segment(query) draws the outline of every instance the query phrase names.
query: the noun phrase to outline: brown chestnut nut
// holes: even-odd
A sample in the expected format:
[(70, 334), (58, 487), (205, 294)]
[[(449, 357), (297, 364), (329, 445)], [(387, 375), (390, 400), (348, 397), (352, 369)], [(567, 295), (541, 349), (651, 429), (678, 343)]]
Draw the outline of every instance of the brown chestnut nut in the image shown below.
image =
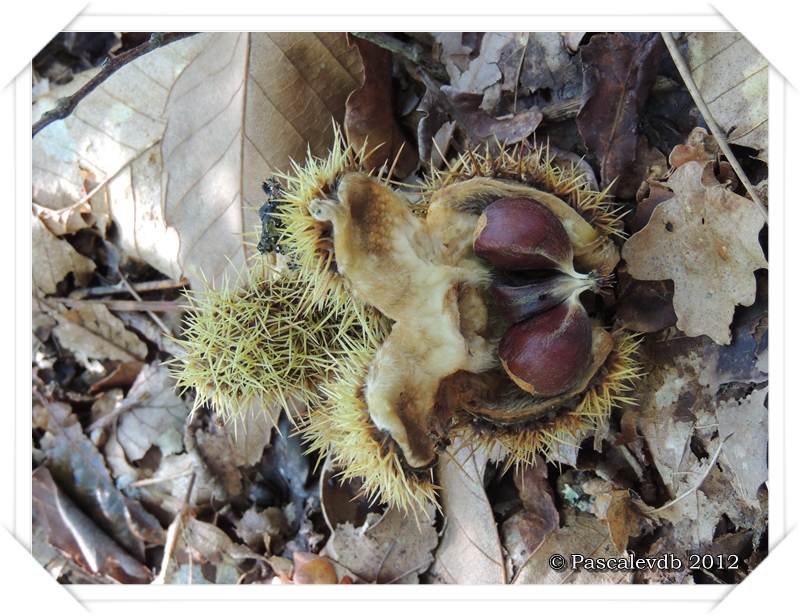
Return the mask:
[(590, 320), (576, 293), (569, 299), (549, 310), (510, 327), (506, 332), (499, 345), (499, 356), (503, 367), (512, 380), (522, 389), (537, 396), (554, 396), (566, 391), (580, 379), (591, 363), (592, 329)]
[(559, 269), (567, 273), (573, 273), (573, 248), (567, 233), (558, 217), (546, 206), (534, 199), (522, 197), (501, 198), (487, 206), (479, 218), (474, 233), (473, 249), (476, 255), (487, 260), (498, 269), (510, 270)]

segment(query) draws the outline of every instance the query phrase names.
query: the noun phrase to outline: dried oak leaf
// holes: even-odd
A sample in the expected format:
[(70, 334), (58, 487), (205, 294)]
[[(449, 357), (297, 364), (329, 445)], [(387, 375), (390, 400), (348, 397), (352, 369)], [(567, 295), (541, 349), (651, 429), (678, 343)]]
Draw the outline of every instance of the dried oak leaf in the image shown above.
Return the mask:
[(744, 399), (730, 401), (717, 408), (716, 413), (719, 423), (720, 438), (725, 439), (720, 460), (722, 465), (730, 471), (733, 477), (733, 485), (740, 497), (750, 503), (758, 503), (757, 491), (768, 479), (767, 455), (768, 431), (767, 420), (768, 412), (765, 403), (767, 387), (755, 391)]
[(335, 562), (365, 581), (379, 583), (418, 583), (418, 575), (428, 569), (433, 561), (432, 553), (438, 543), (437, 531), (433, 526), (435, 519), (434, 505), (427, 505), (425, 509), (416, 512), (416, 516), (391, 508), (382, 515), (370, 513), (362, 527), (355, 527), (349, 522), (338, 525), (324, 550)]
[(412, 173), (417, 166), (418, 160), (414, 147), (404, 136), (394, 116), (394, 108), (392, 78), (392, 56), (389, 51), (361, 39), (355, 39), (353, 43), (358, 49), (364, 69), (363, 84), (347, 96), (344, 126), (348, 141), (358, 149), (366, 144), (369, 155), (367, 159), (367, 167), (378, 168), (385, 164), (389, 167), (394, 166), (394, 176), (403, 178)]
[(614, 193), (622, 199), (632, 197), (642, 180), (636, 165), (637, 155), (639, 118), (656, 77), (659, 61), (663, 51), (663, 41), (657, 33), (642, 37), (637, 43), (622, 33), (595, 35), (588, 45), (581, 48), (580, 55), (584, 67), (583, 76), (585, 101), (576, 119), (578, 128), (590, 153), (594, 155), (599, 163), (603, 188), (616, 179)]
[(124, 401), (126, 410), (120, 419), (117, 428), (117, 437), (129, 460), (134, 461), (140, 460), (152, 446), (156, 445), (164, 456), (175, 453), (180, 453), (183, 449), (183, 426), (190, 409), (175, 392), (174, 380), (166, 368), (157, 364), (150, 364), (142, 369)]
[(675, 196), (657, 206), (647, 226), (629, 239), (623, 248), (622, 255), (632, 276), (644, 280), (672, 279), (675, 284), (674, 303), (678, 328), (689, 336), (707, 335), (719, 344), (727, 344), (731, 341), (730, 326), (736, 304), (748, 306), (755, 302), (756, 282), (752, 272), (768, 266), (757, 237), (765, 221), (753, 202), (732, 192), (709, 176), (703, 177), (704, 165), (693, 160), (677, 168), (667, 183)]

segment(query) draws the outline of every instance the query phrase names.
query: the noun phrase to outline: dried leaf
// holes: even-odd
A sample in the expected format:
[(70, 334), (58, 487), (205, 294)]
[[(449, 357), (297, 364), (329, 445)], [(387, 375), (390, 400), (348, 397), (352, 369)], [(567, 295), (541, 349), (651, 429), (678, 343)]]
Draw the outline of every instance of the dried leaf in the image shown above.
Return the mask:
[(135, 360), (134, 361), (124, 362), (120, 363), (109, 375), (91, 385), (89, 389), (90, 394), (94, 394), (109, 389), (119, 387), (127, 387), (131, 385), (139, 374), (144, 366), (142, 362)]
[(744, 399), (732, 400), (716, 408), (716, 415), (718, 419), (720, 438), (725, 439), (720, 459), (723, 465), (734, 477), (732, 482), (741, 498), (754, 504), (758, 504), (757, 491), (768, 479), (767, 457), (768, 427), (767, 422), (768, 414), (765, 402), (768, 388), (764, 387), (754, 391)]
[(163, 455), (179, 453), (183, 450), (183, 427), (190, 409), (181, 398), (176, 395), (174, 381), (166, 368), (158, 364), (149, 364), (142, 369), (122, 404), (126, 408), (117, 425), (117, 437), (128, 459), (132, 461), (140, 460), (152, 446), (157, 446)]
[(60, 403), (50, 403), (46, 405), (47, 417), (47, 431), (41, 440), (42, 449), (46, 452), (50, 471), (75, 502), (106, 532), (136, 558), (143, 560), (145, 543), (163, 543), (163, 530), (157, 520), (143, 509), (139, 502), (127, 498), (118, 490), (105, 465), (104, 458), (83, 432), (75, 416), (67, 405)]
[[(629, 582), (631, 577), (630, 572), (608, 571), (591, 571), (583, 569), (573, 570), (569, 561), (572, 554), (577, 554), (593, 558), (617, 558), (625, 556), (625, 552), (615, 548), (606, 524), (590, 514), (574, 513), (570, 511), (564, 526), (550, 535), (519, 571), (514, 582), (520, 584), (573, 584), (586, 583), (590, 584), (611, 583), (615, 584)], [(550, 559), (553, 554), (560, 554), (567, 560), (566, 565), (562, 570), (556, 571), (551, 567)]]
[(162, 117), (168, 94), (176, 78), (204, 46), (211, 35), (200, 34), (157, 49), (121, 68), (82, 101), (67, 119), (51, 124), (40, 132), (32, 142), (33, 171), (32, 182), (34, 204), (57, 211), (82, 208), (76, 204), (89, 199), (89, 191), (97, 189), (91, 201), (93, 215), (104, 215), (107, 209), (117, 226), (119, 244), (128, 255), (144, 260), (160, 271), (175, 278), (181, 274), (176, 264), (178, 239), (174, 230), (168, 229), (163, 217), (161, 183), (161, 159), (160, 142), (165, 123)]
[(643, 179), (634, 164), (637, 156), (639, 118), (656, 77), (658, 65), (664, 46), (660, 35), (652, 33), (635, 42), (622, 33), (594, 35), (588, 45), (581, 48), (580, 55), (583, 65), (584, 94), (586, 98), (576, 120), (580, 132), (589, 151), (599, 162), (602, 187), (606, 187), (616, 179), (613, 190), (618, 197), (631, 198)]
[(413, 146), (404, 136), (395, 118), (392, 76), (392, 57), (391, 52), (357, 37), (353, 43), (358, 49), (363, 66), (364, 74), (361, 87), (351, 92), (347, 99), (344, 125), (348, 142), (359, 148), (366, 144), (366, 150), (371, 153), (366, 160), (366, 167), (378, 169), (385, 164), (389, 170), (394, 165), (394, 177), (406, 178), (417, 167), (418, 159)]
[(58, 283), (71, 273), (75, 276), (76, 283), (80, 286), (87, 284), (95, 269), (94, 262), (80, 254), (65, 240), (56, 237), (37, 216), (32, 216), (31, 220), (32, 246), (32, 272), (34, 286), (46, 294), (52, 294), (56, 293)]
[(731, 143), (750, 147), (758, 151), (757, 157), (767, 162), (768, 158), (768, 62), (743, 35), (737, 32), (694, 32), (688, 34), (688, 62), (693, 78), (710, 110)]
[(201, 271), (211, 282), (221, 282), (226, 275), (233, 280), (252, 250), (244, 244), (257, 221), (257, 211), (264, 199), (261, 182), (273, 173), (287, 170), (291, 158), (302, 162), (309, 148), (312, 154), (321, 155), (328, 151), (332, 136), (332, 119), (342, 122), (347, 95), (360, 84), (358, 52), (348, 48), (342, 33), (223, 33), (209, 35), (202, 50), (172, 86), (164, 113), (166, 124), (161, 151), (163, 155), (164, 214), (167, 224), (175, 230), (179, 242), (177, 264), (196, 288)]
[(55, 317), (60, 323), (54, 328), (53, 333), (63, 347), (73, 352), (78, 359), (85, 362), (90, 358), (102, 360), (109, 359), (129, 362), (144, 359), (147, 354), (147, 346), (134, 334), (125, 328), (122, 322), (116, 317), (102, 304), (88, 304), (81, 307), (56, 313)]
[(534, 466), (516, 471), (514, 477), (524, 509), (513, 515), (502, 524), (503, 542), (514, 570), (518, 569), (541, 545), (549, 534), (559, 528), (559, 515), (554, 503), (553, 491), (547, 480), (547, 466), (543, 459), (539, 458)]
[(678, 328), (690, 336), (707, 335), (719, 344), (728, 344), (731, 339), (729, 328), (736, 304), (751, 305), (755, 300), (756, 285), (753, 271), (768, 266), (757, 237), (765, 219), (751, 201), (735, 194), (711, 178), (703, 185), (703, 164), (691, 160), (677, 169), (668, 181), (669, 188), (675, 193), (674, 197), (657, 206), (647, 226), (628, 240), (624, 246), (622, 255), (628, 265), (628, 272), (636, 278), (646, 280), (672, 279), (675, 283), (674, 303)]
[(449, 96), (451, 111), (458, 125), (465, 130), (472, 143), (478, 144), (486, 142), (494, 145), (498, 142), (509, 145), (520, 142), (533, 133), (542, 121), (543, 116), (538, 107), (533, 107), (515, 114), (509, 117), (497, 118), (493, 117), (478, 107), (478, 103), (480, 99), (478, 95), (455, 92), (445, 85), (441, 91)]
[(506, 576), (502, 548), (492, 509), (483, 487), (483, 477), (488, 457), (482, 450), (474, 451), (461, 443), (455, 442), (439, 459), (438, 478), (441, 485), (441, 502), (446, 521), (446, 526), (431, 570), (443, 583), (472, 584), (506, 583)]
[(259, 512), (255, 505), (248, 509), (236, 523), (235, 528), (237, 534), (252, 550), (261, 551), (269, 547), (270, 539), (278, 536), (287, 530), (287, 523), (286, 518), (282, 510), (276, 507), (268, 507)]
[[(548, 102), (557, 102), (578, 96), (583, 88), (579, 59), (568, 52), (561, 34), (554, 32), (537, 32), (529, 34), (519, 78), (520, 94), (533, 94), (541, 90), (547, 90)], [(573, 33), (579, 35), (578, 42), (584, 33)], [(514, 65), (514, 71), (519, 69)]]
[(136, 560), (107, 535), (68, 498), (56, 484), (47, 468), (41, 467), (33, 473), (32, 484), (33, 526), (43, 529), (49, 543), (88, 574), (94, 576), (103, 576), (120, 583), (149, 583), (152, 578), (150, 571), (140, 561)]
[(389, 509), (381, 516), (373, 513), (369, 514), (363, 526), (355, 528), (350, 522), (338, 524), (324, 551), (339, 564), (365, 581), (379, 583), (417, 583), (419, 574), (427, 570), (433, 561), (432, 551), (436, 548), (438, 541), (437, 531), (433, 526), (435, 519), (435, 509), (429, 504), (425, 509), (405, 514), (395, 509)]

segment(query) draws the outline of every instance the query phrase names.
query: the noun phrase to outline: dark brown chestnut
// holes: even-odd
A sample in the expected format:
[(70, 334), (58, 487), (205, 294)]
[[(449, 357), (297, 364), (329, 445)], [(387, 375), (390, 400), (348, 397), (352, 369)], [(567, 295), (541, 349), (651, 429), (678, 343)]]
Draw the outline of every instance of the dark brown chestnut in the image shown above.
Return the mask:
[(510, 197), (497, 200), (486, 207), (477, 222), (473, 244), (475, 254), (485, 259), (498, 269), (513, 270), (559, 269), (567, 273), (573, 273), (573, 247), (560, 220), (548, 207), (533, 199), (521, 197)]
[(527, 320), (512, 326), (507, 330), (499, 345), (499, 357), (506, 372), (521, 389), (538, 396), (554, 396), (566, 391), (580, 379), (591, 363), (592, 329), (589, 317), (575, 292), (569, 299), (550, 309)]

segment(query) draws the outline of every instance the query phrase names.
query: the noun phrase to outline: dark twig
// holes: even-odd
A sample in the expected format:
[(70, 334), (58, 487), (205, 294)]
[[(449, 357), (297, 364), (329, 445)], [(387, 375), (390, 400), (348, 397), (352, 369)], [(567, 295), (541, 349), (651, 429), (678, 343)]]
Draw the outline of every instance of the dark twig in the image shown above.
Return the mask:
[(59, 100), (55, 108), (43, 114), (39, 120), (32, 126), (32, 137), (36, 136), (39, 132), (54, 121), (64, 119), (70, 115), (78, 104), (91, 92), (118, 70), (130, 62), (160, 47), (164, 46), (195, 34), (194, 32), (170, 32), (166, 33), (154, 33), (148, 41), (128, 51), (107, 60), (100, 72), (72, 95)]

